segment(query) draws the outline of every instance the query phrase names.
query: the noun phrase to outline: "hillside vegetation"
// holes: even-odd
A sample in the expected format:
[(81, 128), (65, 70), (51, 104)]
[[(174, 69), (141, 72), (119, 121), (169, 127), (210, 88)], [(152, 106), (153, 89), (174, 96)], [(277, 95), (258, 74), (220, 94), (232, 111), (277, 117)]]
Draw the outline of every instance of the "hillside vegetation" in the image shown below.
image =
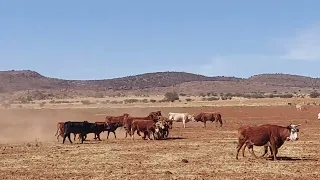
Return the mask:
[(246, 79), (234, 77), (222, 77), (224, 76), (211, 77), (195, 74), (183, 72), (156, 72), (111, 79), (95, 80), (68, 80), (46, 77), (36, 72), (27, 70), (21, 71), (0, 71), (0, 93), (5, 94), (10, 94), (18, 99), (27, 95), (29, 97), (33, 99), (46, 99), (56, 97), (62, 98), (81, 96), (103, 96), (109, 94), (132, 94), (136, 95), (155, 94), (163, 94), (170, 91), (174, 91), (182, 94), (195, 95), (211, 93), (246, 93), (261, 92), (265, 93), (272, 92), (283, 92), (287, 93), (306, 92), (311, 92), (317, 90), (320, 86), (320, 82), (319, 78), (314, 78), (310, 77), (286, 74), (265, 74), (255, 75)]

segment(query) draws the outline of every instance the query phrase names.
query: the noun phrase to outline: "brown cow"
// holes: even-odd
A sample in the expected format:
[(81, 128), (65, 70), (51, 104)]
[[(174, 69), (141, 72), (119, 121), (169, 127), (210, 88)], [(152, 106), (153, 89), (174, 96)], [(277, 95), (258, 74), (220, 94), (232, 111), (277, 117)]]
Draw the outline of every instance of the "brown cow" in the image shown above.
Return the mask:
[(265, 152), (267, 149), (269, 145), (270, 147), (273, 155), (273, 159), (277, 161), (276, 156), (278, 152), (278, 150), (284, 143), (287, 140), (295, 141), (299, 139), (298, 136), (299, 129), (297, 128), (300, 124), (299, 125), (295, 125), (291, 124), (289, 126), (285, 127), (280, 126), (276, 125), (266, 124), (265, 125), (255, 126), (244, 126), (239, 128), (238, 131), (239, 135), (237, 149), (236, 159), (238, 159), (238, 155), (241, 148), (245, 145), (244, 150), (243, 148), (243, 153), (246, 146), (248, 146), (249, 151), (256, 159), (257, 157), (253, 151), (253, 145), (258, 146), (265, 146)]
[(150, 112), (149, 115), (158, 116), (162, 116), (162, 115), (161, 111), (157, 111), (155, 112)]
[(159, 112), (162, 113), (159, 111), (157, 112), (152, 112), (146, 117), (131, 117), (129, 116), (125, 117), (123, 123), (124, 121), (124, 127), (126, 131), (125, 138), (127, 138), (128, 133), (131, 137), (132, 136), (131, 133), (131, 126), (134, 119), (145, 120), (152, 120), (156, 123), (159, 119), (162, 116), (158, 116)]
[(107, 123), (121, 123), (119, 124), (124, 125), (124, 119), (130, 116), (129, 115), (128, 113), (127, 113), (125, 113), (121, 116), (106, 116), (105, 121)]
[(199, 121), (204, 123), (204, 127), (206, 127), (206, 121), (212, 121), (212, 122), (216, 121), (216, 127), (218, 122), (220, 123), (220, 127), (221, 127), (223, 123), (222, 122), (222, 117), (220, 113), (216, 112), (204, 112), (200, 113), (193, 118), (195, 120), (193, 121), (199, 122)]
[(151, 133), (153, 134), (153, 138), (154, 140), (154, 135), (156, 126), (156, 122), (155, 122), (152, 120), (151, 120), (133, 119), (131, 126), (131, 132), (130, 134), (133, 141), (134, 139), (134, 134), (136, 130), (139, 136), (141, 136), (140, 132), (143, 132), (144, 134), (143, 139), (145, 139), (147, 134), (148, 137), (150, 141), (151, 140), (151, 136), (150, 138)]
[[(57, 136), (57, 140), (59, 143), (59, 137), (60, 135), (63, 139), (64, 135), (64, 123), (66, 122), (58, 122), (57, 125), (57, 130), (55, 136)], [(76, 139), (76, 135), (78, 134), (73, 133), (74, 135), (74, 141)], [(87, 136), (85, 134), (84, 138), (85, 140)], [(80, 140), (80, 135), (79, 138)]]

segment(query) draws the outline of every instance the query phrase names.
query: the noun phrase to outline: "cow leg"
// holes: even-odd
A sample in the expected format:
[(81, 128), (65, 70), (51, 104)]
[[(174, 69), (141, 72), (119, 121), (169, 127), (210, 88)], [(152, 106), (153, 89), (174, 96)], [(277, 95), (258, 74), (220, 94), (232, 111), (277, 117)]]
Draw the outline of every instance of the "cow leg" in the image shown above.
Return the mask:
[[(152, 140), (151, 137), (151, 132), (153, 132), (149, 130), (147, 131), (148, 135), (147, 133), (148, 137), (149, 138), (147, 139)], [(154, 137), (153, 136), (153, 138), (154, 138)]]
[(107, 139), (108, 139), (110, 132), (109, 130), (107, 134)]
[(245, 150), (247, 146), (246, 144), (244, 147), (243, 145), (242, 152), (242, 156), (245, 157), (245, 156), (244, 153), (245, 155)]
[(268, 152), (268, 147), (270, 146), (264, 146), (264, 154), (260, 156), (261, 158), (265, 156)]
[(144, 132), (144, 136), (141, 138), (144, 140), (146, 140), (147, 134), (148, 133), (144, 131), (143, 134)]
[(186, 128), (186, 124), (185, 126), (186, 123), (186, 120), (184, 118), (183, 120), (183, 127)]
[(134, 140), (134, 136), (135, 130), (133, 129), (131, 129), (131, 139)]
[(81, 137), (81, 143), (82, 145), (85, 140), (85, 138), (86, 134), (81, 134), (83, 133), (79, 134)]
[[(67, 136), (69, 140), (69, 141), (72, 145), (71, 137), (71, 133), (68, 133)], [(63, 143), (65, 140), (66, 136), (65, 134), (64, 140)]]
[(115, 139), (116, 139), (116, 135), (115, 131), (113, 131)]
[(100, 142), (101, 141), (100, 137), (100, 133), (97, 134), (97, 138)]
[(277, 154), (277, 150), (276, 146), (274, 142), (271, 143), (271, 147), (273, 154), (273, 160), (276, 161), (277, 161), (276, 154)]
[(67, 136), (68, 135), (64, 134), (63, 139), (63, 145), (65, 141), (65, 140)]
[(253, 146), (254, 144), (252, 142), (248, 141), (246, 142), (246, 146), (247, 146), (249, 151), (251, 154), (252, 155), (257, 159), (258, 158), (255, 154), (253, 150)]
[(206, 126), (206, 121), (204, 121), (204, 129)]
[(238, 155), (240, 150), (245, 143), (244, 139), (240, 139), (239, 137), (238, 141), (237, 150), (236, 159), (238, 159)]
[(218, 121), (219, 119), (220, 127), (222, 127), (223, 122), (221, 121), (223, 120), (219, 118)]

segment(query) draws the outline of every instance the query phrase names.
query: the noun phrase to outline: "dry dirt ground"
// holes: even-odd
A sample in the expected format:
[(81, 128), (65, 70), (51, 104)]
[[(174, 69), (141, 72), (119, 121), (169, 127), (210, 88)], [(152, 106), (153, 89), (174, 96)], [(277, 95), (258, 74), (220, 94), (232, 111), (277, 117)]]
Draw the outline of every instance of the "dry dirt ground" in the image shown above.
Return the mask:
[[(320, 164), (319, 160), (320, 146), (319, 138), (320, 120), (316, 119), (319, 108), (313, 107), (305, 111), (298, 111), (292, 106), (283, 106), (279, 107), (226, 107), (180, 108), (141, 108), (75, 109), (14, 109), (0, 110), (0, 179), (134, 179), (260, 179), (278, 178), (283, 179), (320, 179)], [(182, 128), (182, 123), (175, 123), (168, 140), (143, 140), (136, 135), (134, 141), (128, 138), (124, 139), (123, 129), (117, 129), (117, 140), (111, 133), (108, 141), (104, 132), (101, 142), (93, 140), (93, 135), (89, 135), (85, 144), (79, 144), (79, 140), (72, 144), (59, 142), (54, 135), (56, 131), (56, 121), (79, 120), (100, 121), (104, 120), (104, 114), (113, 115), (120, 115), (126, 112), (136, 116), (144, 116), (154, 110), (161, 110), (166, 117), (168, 112), (187, 112), (194, 113), (204, 111), (220, 111), (227, 123), (221, 127), (216, 127), (214, 123), (209, 122), (204, 129), (202, 123), (191, 122), (187, 124), (187, 129)], [(237, 128), (244, 124), (256, 124), (271, 123), (285, 126), (291, 123), (302, 123), (300, 130), (300, 139), (295, 142), (287, 142), (280, 148), (278, 156), (283, 158), (276, 162), (270, 160), (254, 159), (246, 150), (246, 157), (239, 156), (239, 160), (235, 159), (236, 152)], [(262, 147), (253, 148), (258, 155), (262, 153)], [(185, 158), (187, 163), (183, 162)]]

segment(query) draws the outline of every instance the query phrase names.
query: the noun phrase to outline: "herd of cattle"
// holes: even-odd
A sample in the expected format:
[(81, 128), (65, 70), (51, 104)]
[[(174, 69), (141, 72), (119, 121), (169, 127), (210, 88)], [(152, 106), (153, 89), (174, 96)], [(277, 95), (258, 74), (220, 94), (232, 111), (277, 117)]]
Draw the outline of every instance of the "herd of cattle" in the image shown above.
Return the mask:
[[(108, 132), (107, 140), (111, 131), (116, 139), (116, 132), (117, 128), (122, 127), (125, 129), (125, 139), (129, 135), (134, 140), (135, 131), (140, 137), (142, 132), (144, 141), (147, 136), (150, 141), (152, 135), (154, 140), (166, 139), (169, 134), (169, 129), (172, 129), (173, 122), (182, 122), (185, 129), (186, 123), (190, 121), (199, 122), (203, 122), (206, 128), (206, 121), (216, 121), (216, 126), (219, 122), (221, 127), (223, 123), (221, 114), (217, 112), (202, 112), (196, 115), (191, 115), (187, 113), (169, 113), (168, 118), (163, 116), (160, 110), (155, 112), (151, 112), (147, 117), (133, 117), (126, 113), (121, 116), (106, 116), (105, 121), (103, 122), (96, 122), (92, 123), (87, 121), (78, 122), (76, 121), (58, 122), (56, 135), (59, 142), (59, 136), (63, 137), (63, 145), (67, 136), (71, 144), (72, 143), (70, 135), (74, 133), (74, 140), (76, 140), (76, 134), (83, 144), (87, 137), (87, 134), (92, 133), (95, 135), (94, 139), (98, 139), (100, 142), (100, 134), (105, 131)], [(244, 157), (245, 148), (248, 147), (250, 153), (257, 158), (253, 151), (253, 145), (258, 146), (264, 146), (265, 153), (260, 157), (264, 157), (270, 148), (271, 156), (275, 161), (279, 148), (283, 145), (285, 141), (295, 141), (299, 139), (298, 134), (299, 130), (298, 127), (300, 124), (296, 125), (292, 124), (286, 127), (278, 126), (279, 125), (263, 124), (265, 125), (253, 126), (243, 126), (238, 129), (238, 135), (239, 133), (236, 157), (237, 160), (239, 152), (242, 148), (242, 156)]]
[(146, 139), (146, 135), (150, 140), (152, 135), (155, 140), (168, 138), (169, 133), (169, 129), (172, 129), (172, 125), (174, 121), (183, 123), (184, 128), (186, 127), (186, 123), (190, 121), (199, 121), (204, 123), (204, 127), (206, 127), (206, 122), (209, 121), (220, 123), (220, 126), (222, 126), (222, 117), (220, 113), (214, 112), (206, 112), (200, 113), (196, 115), (191, 115), (187, 113), (169, 113), (167, 118), (162, 115), (161, 111), (154, 112), (150, 112), (147, 117), (133, 117), (126, 113), (120, 116), (106, 116), (105, 121), (103, 122), (97, 122), (91, 123), (87, 121), (78, 122), (72, 121), (62, 122), (58, 122), (57, 127), (57, 131), (55, 135), (59, 142), (59, 136), (63, 137), (63, 144), (67, 136), (71, 144), (72, 142), (69, 134), (74, 134), (74, 141), (76, 138), (77, 133), (82, 144), (87, 137), (87, 134), (91, 133), (95, 133), (95, 139), (101, 140), (100, 138), (100, 134), (105, 131), (108, 132), (107, 140), (111, 131), (116, 139), (116, 129), (120, 127), (124, 127), (125, 131), (125, 139), (129, 135), (133, 140), (135, 132), (140, 136), (141, 136), (140, 132), (144, 133), (143, 139)]

